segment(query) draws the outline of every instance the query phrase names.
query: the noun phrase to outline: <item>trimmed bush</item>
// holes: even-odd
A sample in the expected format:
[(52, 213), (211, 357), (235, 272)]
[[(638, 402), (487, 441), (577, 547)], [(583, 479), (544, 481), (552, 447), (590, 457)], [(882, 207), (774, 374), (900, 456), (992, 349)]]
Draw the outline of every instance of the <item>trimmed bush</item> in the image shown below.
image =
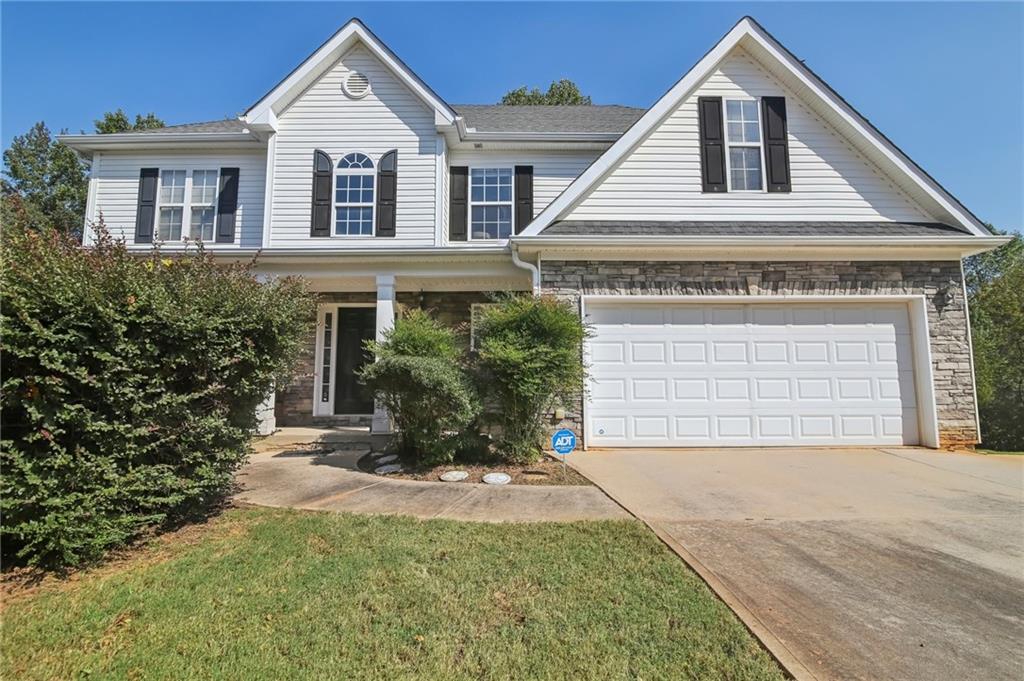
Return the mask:
[(509, 461), (526, 462), (536, 460), (541, 455), (545, 430), (543, 416), (560, 404), (567, 404), (580, 395), (584, 387), (585, 369), (582, 360), (582, 342), (587, 332), (578, 314), (571, 306), (552, 297), (505, 296), (494, 305), (485, 307), (477, 320), (476, 355), (480, 383), (489, 404), (493, 403), (497, 411), (491, 418), (502, 429), (497, 444), (498, 454)]
[(396, 321), (395, 326), (381, 343), (371, 341), (367, 346), (379, 359), (363, 368), (360, 378), (390, 413), (397, 430), (397, 448), (402, 455), (433, 465), (452, 461), (458, 444), (456, 434), (473, 420), (480, 409), (462, 364), (463, 358), (454, 332), (420, 310), (411, 310)]
[(177, 522), (212, 508), (231, 489), (233, 474), (247, 454), (257, 407), (278, 379), (283, 381), (313, 330), (315, 301), (299, 280), (282, 279), (260, 284), (248, 265), (219, 265), (201, 251), (179, 256), (130, 254), (122, 243), (111, 240), (100, 227), (99, 244), (86, 250), (62, 234), (6, 229), (0, 256), (0, 304), (2, 308), (3, 439), (0, 443), (3, 554), (6, 560), (51, 567), (71, 566), (96, 559), (147, 529)]

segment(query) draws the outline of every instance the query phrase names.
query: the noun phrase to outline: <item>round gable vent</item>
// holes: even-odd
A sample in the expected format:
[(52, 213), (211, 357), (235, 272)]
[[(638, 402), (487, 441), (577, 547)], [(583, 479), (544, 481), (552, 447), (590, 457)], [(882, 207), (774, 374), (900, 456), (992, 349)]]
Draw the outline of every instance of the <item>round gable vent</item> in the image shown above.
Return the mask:
[(364, 97), (370, 90), (370, 83), (368, 78), (365, 74), (354, 71), (348, 74), (344, 81), (343, 89), (349, 97), (358, 99)]

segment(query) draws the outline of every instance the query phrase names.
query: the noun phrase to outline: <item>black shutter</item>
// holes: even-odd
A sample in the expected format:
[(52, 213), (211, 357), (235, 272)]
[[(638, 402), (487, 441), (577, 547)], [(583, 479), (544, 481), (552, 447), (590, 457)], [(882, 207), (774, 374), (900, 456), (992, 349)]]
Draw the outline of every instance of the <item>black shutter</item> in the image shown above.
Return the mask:
[(533, 220), (533, 166), (515, 166), (515, 234), (519, 233)]
[(141, 168), (140, 173), (136, 216), (135, 243), (153, 243), (153, 233), (156, 215), (156, 205), (158, 186), (159, 168)]
[(397, 150), (392, 150), (383, 155), (378, 165), (377, 182), (377, 213), (376, 236), (381, 237), (395, 237), (396, 233), (397, 162)]
[(311, 228), (310, 237), (329, 237), (331, 232), (330, 225), (331, 220), (333, 163), (329, 155), (321, 150), (314, 150), (312, 192)]
[(725, 149), (723, 129), (722, 97), (698, 97), (701, 166), (702, 174), (702, 191), (707, 192), (723, 192), (727, 191), (725, 164)]
[(462, 166), (458, 167), (452, 166), (450, 170), (450, 183), (449, 194), (450, 198), (449, 213), (449, 241), (466, 241), (468, 232), (467, 226), (468, 214), (468, 167)]
[(767, 192), (791, 192), (791, 181), (789, 161), (786, 105), (784, 97), (762, 97), (762, 113), (764, 142), (765, 146), (766, 180)]
[(235, 239), (235, 231), (239, 176), (239, 168), (221, 168), (218, 192), (216, 243), (233, 243)]

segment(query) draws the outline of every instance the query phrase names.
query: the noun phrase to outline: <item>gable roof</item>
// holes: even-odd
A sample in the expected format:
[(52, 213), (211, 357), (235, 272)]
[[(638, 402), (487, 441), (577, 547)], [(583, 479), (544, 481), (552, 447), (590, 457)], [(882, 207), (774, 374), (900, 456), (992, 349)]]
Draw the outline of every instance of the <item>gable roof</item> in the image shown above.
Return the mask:
[(991, 235), (983, 223), (803, 63), (782, 45), (752, 18), (748, 16), (743, 18), (612, 145), (547, 206), (518, 237), (535, 236), (563, 217), (595, 187), (683, 101), (718, 65), (735, 47), (742, 46), (776, 75), (792, 84), (792, 89), (799, 91), (804, 101), (817, 103), (824, 111), (826, 121), (853, 143), (902, 188), (915, 194), (923, 205), (944, 222), (959, 225), (973, 235), (986, 236)]
[(157, 128), (131, 131), (138, 134), (153, 135), (183, 133), (200, 133), (245, 132), (247, 128), (246, 123), (238, 119), (223, 119), (223, 120), (178, 124)]
[(541, 132), (621, 134), (636, 122), (646, 110), (641, 108), (613, 105), (469, 105), (457, 104), (452, 106), (465, 121), (467, 128), (482, 132)]
[(393, 52), (357, 18), (352, 18), (258, 101), (246, 110), (242, 116), (243, 120), (250, 122), (262, 122), (271, 120), (313, 82), (329, 69), (337, 60), (357, 43), (362, 43), (383, 63), (415, 94), (447, 123), (454, 123), (456, 116), (454, 110), (421, 79)]

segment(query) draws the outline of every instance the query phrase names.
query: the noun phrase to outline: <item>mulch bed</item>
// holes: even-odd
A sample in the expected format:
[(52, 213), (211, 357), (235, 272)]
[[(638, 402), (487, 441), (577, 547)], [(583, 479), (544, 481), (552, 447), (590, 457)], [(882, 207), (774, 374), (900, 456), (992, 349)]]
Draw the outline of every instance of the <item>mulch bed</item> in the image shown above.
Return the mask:
[[(561, 460), (547, 457), (536, 463), (525, 465), (503, 464), (499, 462), (453, 464), (434, 467), (413, 467), (407, 462), (403, 462), (405, 468), (404, 472), (387, 474), (389, 478), (425, 481), (439, 481), (440, 475), (448, 471), (457, 470), (468, 472), (469, 476), (461, 483), (480, 483), (485, 474), (500, 472), (510, 475), (512, 479), (509, 484), (518, 485), (577, 485), (586, 486), (594, 484), (570, 466), (566, 466), (564, 472)], [(361, 458), (358, 463), (359, 467), (366, 472), (374, 472), (375, 460), (370, 454)]]

